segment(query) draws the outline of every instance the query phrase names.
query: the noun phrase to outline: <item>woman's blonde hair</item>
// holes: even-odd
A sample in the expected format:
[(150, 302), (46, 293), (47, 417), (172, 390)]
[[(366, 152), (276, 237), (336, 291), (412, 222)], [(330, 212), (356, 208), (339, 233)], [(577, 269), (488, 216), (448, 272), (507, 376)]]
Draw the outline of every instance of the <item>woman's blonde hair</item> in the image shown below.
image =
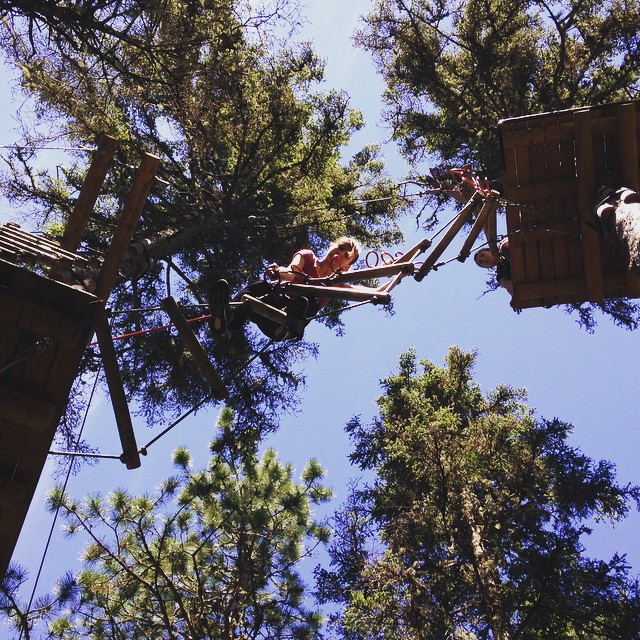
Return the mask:
[(341, 237), (330, 244), (328, 251), (329, 253), (337, 249), (339, 252), (348, 251), (349, 264), (350, 266), (356, 262), (359, 257), (361, 249), (359, 242), (353, 238), (344, 236), (346, 237)]

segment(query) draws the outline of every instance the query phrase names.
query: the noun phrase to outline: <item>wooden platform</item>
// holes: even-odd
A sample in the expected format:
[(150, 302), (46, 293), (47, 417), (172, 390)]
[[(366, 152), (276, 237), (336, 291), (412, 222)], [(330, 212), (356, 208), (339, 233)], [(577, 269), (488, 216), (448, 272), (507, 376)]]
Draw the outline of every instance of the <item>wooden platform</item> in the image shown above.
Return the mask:
[(91, 334), (95, 313), (101, 302), (93, 295), (70, 287), (0, 259), (0, 439), (0, 577), (5, 573), (38, 482), (59, 421), (65, 409), (84, 349)]
[(140, 458), (105, 307), (132, 239), (160, 160), (152, 154), (144, 153), (121, 212), (114, 233), (95, 280), (84, 275), (81, 284), (75, 271), (88, 265), (88, 261), (76, 252), (119, 143), (113, 138), (102, 135), (60, 244), (22, 230), (17, 224), (9, 223), (0, 227), (0, 408), (0, 580), (4, 577), (48, 454), (59, 422), (66, 409), (72, 384), (77, 375), (85, 348), (95, 328), (123, 451), (120, 459), (130, 470), (140, 467)]
[(594, 210), (597, 189), (602, 185), (639, 187), (638, 141), (640, 101), (629, 102), (506, 119), (499, 122), (503, 158), (502, 197), (519, 206), (507, 206), (507, 228), (511, 253), (514, 292), (513, 305), (521, 308), (587, 301), (596, 302), (615, 297), (640, 297), (640, 279), (628, 274), (628, 256), (623, 246), (607, 242), (599, 231)]

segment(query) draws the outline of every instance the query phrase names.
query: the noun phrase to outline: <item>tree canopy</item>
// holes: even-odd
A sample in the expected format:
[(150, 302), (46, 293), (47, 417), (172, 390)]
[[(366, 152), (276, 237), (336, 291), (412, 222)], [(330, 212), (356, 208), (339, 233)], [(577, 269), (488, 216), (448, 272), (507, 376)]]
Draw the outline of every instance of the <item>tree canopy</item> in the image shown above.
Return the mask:
[[(154, 153), (162, 162), (138, 228), (136, 240), (146, 240), (146, 252), (156, 265), (133, 281), (118, 284), (111, 297), (114, 334), (141, 331), (166, 323), (157, 305), (169, 292), (184, 304), (206, 303), (211, 283), (224, 276), (234, 289), (263, 276), (265, 265), (275, 261), (286, 265), (294, 251), (304, 246), (319, 250), (338, 235), (351, 234), (371, 245), (399, 238), (394, 220), (403, 206), (394, 182), (386, 175), (375, 146), (366, 147), (343, 163), (340, 152), (363, 122), (343, 91), (318, 91), (324, 68), (309, 43), (298, 43), (293, 36), (296, 3), (279, 1), (252, 8), (236, 0), (178, 1), (163, 4), (102, 2), (87, 28), (84, 5), (76, 7), (80, 26), (63, 29), (62, 3), (20, 4), (10, 10), (0, 32), (5, 58), (19, 69), (22, 87), (35, 103), (36, 126), (25, 116), (22, 142), (3, 156), (6, 168), (1, 192), (26, 216), (56, 230), (67, 221), (87, 168), (88, 151), (103, 132), (121, 141), (114, 169), (109, 175), (85, 239), (84, 249), (98, 253), (107, 247), (141, 153)], [(276, 411), (292, 407), (302, 378), (291, 371), (294, 360), (316, 350), (307, 343), (262, 352), (266, 344), (255, 332), (234, 341), (212, 341), (203, 323), (195, 329), (228, 381), (233, 404), (247, 429), (274, 429)], [(130, 397), (151, 422), (195, 406), (207, 397), (208, 389), (180, 342), (164, 331), (117, 343), (125, 385)], [(62, 141), (72, 149), (55, 176), (40, 167), (38, 150)], [(339, 322), (335, 314), (323, 320), (332, 325)], [(105, 27), (96, 32), (95, 20)], [(122, 313), (130, 308), (147, 311)]]
[(470, 162), (493, 180), (499, 180), (501, 165), (495, 127), (498, 119), (628, 99), (637, 95), (640, 66), (638, 39), (640, 20), (638, 2), (581, 2), (566, 0), (551, 4), (534, 0), (522, 0), (508, 4), (492, 1), (479, 3), (443, 0), (377, 0), (375, 7), (364, 19), (364, 26), (356, 36), (356, 43), (371, 52), (386, 83), (386, 119), (406, 156), (419, 170), (419, 163), (425, 160), (461, 165)]
[(374, 481), (354, 490), (337, 519), (338, 528), (331, 548), (332, 569), (318, 569), (319, 597), (343, 605), (334, 622), (344, 638), (493, 638), (502, 640), (520, 638), (634, 638), (640, 631), (640, 590), (623, 555), (604, 561), (587, 557), (583, 539), (591, 532), (592, 520), (616, 523), (639, 503), (640, 487), (617, 485), (614, 466), (608, 461), (594, 462), (566, 442), (572, 426), (558, 419), (539, 419), (525, 403), (524, 390), (501, 385), (485, 396), (471, 376), (475, 355), (452, 348), (444, 368), (423, 360), (420, 371), (413, 352), (403, 355), (398, 373), (383, 381), (384, 394), (378, 401), (380, 416), (367, 426), (356, 418), (347, 426), (355, 448), (351, 458), (363, 470), (376, 473)]
[[(412, 170), (415, 181), (428, 181), (427, 162), (433, 166), (461, 166), (468, 162), (482, 176), (488, 176), (493, 187), (499, 191), (502, 163), (497, 123), (504, 118), (619, 101), (638, 97), (640, 69), (640, 49), (637, 42), (640, 29), (640, 4), (636, 2), (564, 0), (553, 3), (524, 0), (507, 3), (492, 0), (480, 3), (463, 0), (377, 0), (355, 37), (356, 43), (371, 53), (386, 84), (384, 117)], [(634, 330), (640, 321), (640, 306), (624, 299), (607, 301), (601, 305), (568, 305), (567, 311), (577, 311), (579, 323), (591, 330), (595, 325), (595, 311), (600, 309), (618, 324)]]
[(49, 508), (64, 515), (67, 533), (85, 540), (81, 571), (62, 577), (54, 594), (37, 600), (28, 612), (15, 595), (24, 576), (15, 568), (0, 599), (1, 608), (17, 628), (28, 637), (112, 639), (137, 638), (251, 639), (274, 638), (299, 640), (320, 637), (321, 614), (305, 602), (306, 588), (298, 569), (300, 561), (311, 554), (319, 542), (328, 540), (328, 529), (312, 517), (311, 508), (328, 500), (332, 492), (322, 484), (323, 470), (315, 459), (309, 462), (296, 483), (291, 465), (281, 463), (272, 449), (259, 457), (247, 447), (240, 449), (228, 437), (234, 428), (232, 411), (225, 409), (220, 418), (221, 437), (211, 443), (212, 456), (206, 470), (192, 471), (189, 452), (183, 449), (173, 454), (177, 474), (164, 480), (153, 494), (134, 496), (122, 488), (105, 495), (93, 495), (77, 501), (60, 487), (51, 491)]

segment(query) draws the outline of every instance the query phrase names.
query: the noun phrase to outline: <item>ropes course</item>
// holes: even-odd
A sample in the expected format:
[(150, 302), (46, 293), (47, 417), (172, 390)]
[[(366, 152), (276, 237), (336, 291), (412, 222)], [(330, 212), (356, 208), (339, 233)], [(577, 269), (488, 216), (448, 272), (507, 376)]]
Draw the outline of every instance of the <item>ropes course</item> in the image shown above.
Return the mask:
[[(136, 225), (153, 180), (177, 188), (158, 176), (159, 158), (144, 153), (109, 246), (88, 292), (85, 271), (90, 260), (76, 252), (109, 167), (113, 163), (118, 142), (105, 136), (96, 147), (49, 147), (49, 151), (93, 152), (93, 159), (60, 245), (10, 224), (0, 227), (0, 279), (8, 284), (0, 287), (0, 320), (7, 339), (0, 352), (0, 413), (6, 424), (0, 435), (0, 468), (12, 470), (0, 480), (0, 507), (13, 515), (0, 525), (0, 575), (4, 575), (47, 455), (67, 457), (71, 468), (77, 458), (116, 459), (134, 470), (153, 445), (208, 402), (225, 400), (236, 375), (274, 347), (273, 339), (222, 378), (193, 331), (199, 323), (215, 321), (211, 307), (199, 300), (198, 287), (171, 257), (166, 259), (166, 297), (159, 306), (107, 311), (106, 302), (127, 256), (132, 253), (150, 261), (145, 242), (133, 242)], [(508, 239), (512, 303), (514, 309), (600, 301), (613, 297), (640, 297), (640, 279), (629, 270), (629, 246), (606, 240), (593, 209), (597, 185), (628, 186), (637, 193), (640, 189), (638, 171), (638, 101), (509, 119), (499, 122), (504, 166), (500, 193), (468, 166), (435, 169), (421, 182), (405, 181), (394, 195), (351, 201), (349, 205), (411, 200), (435, 194), (454, 198), (462, 207), (430, 237), (403, 252), (380, 248), (367, 251), (362, 269), (338, 270), (325, 277), (300, 277), (273, 285), (284, 297), (316, 300), (320, 298), (347, 303), (300, 319), (286, 307), (274, 306), (271, 299), (244, 294), (228, 303), (229, 309), (254, 313), (284, 328), (303, 328), (308, 321), (367, 304), (390, 304), (392, 291), (408, 275), (417, 282), (454, 260), (464, 262), (471, 253), (486, 247), (492, 255), (499, 255)], [(137, 445), (114, 343), (174, 328), (209, 386), (208, 393), (142, 447)], [(122, 454), (55, 450), (50, 446), (86, 348), (98, 346), (122, 448)], [(280, 218), (290, 231), (292, 219), (327, 211), (320, 207), (246, 216), (247, 229), (273, 232)], [(167, 313), (170, 321), (146, 327), (142, 318), (134, 330), (112, 335), (113, 318), (121, 314), (153, 314), (153, 322), (158, 312)], [(171, 273), (182, 279), (199, 304), (178, 304), (171, 295)], [(298, 222), (306, 227), (345, 220), (337, 204), (334, 217)], [(453, 258), (443, 255), (464, 231), (465, 238)], [(49, 277), (29, 271), (16, 263), (37, 264)], [(506, 234), (498, 233), (498, 211), (506, 217)], [(386, 278), (386, 282), (375, 288), (353, 284)], [(27, 147), (1, 146), (22, 153)]]

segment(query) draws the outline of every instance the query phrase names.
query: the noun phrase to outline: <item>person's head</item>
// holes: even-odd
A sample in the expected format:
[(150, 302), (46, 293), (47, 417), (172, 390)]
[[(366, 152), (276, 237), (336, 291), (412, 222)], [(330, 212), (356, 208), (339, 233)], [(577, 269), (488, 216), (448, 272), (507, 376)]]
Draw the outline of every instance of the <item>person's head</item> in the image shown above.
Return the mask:
[(474, 256), (474, 260), (477, 265), (484, 268), (492, 268), (497, 266), (499, 262), (499, 256), (493, 253), (490, 249), (486, 248), (482, 248), (475, 252)]
[(349, 237), (341, 237), (332, 243), (329, 247), (327, 255), (331, 263), (331, 267), (333, 271), (346, 271), (350, 268), (352, 264), (356, 262), (360, 254), (360, 246), (357, 240)]

